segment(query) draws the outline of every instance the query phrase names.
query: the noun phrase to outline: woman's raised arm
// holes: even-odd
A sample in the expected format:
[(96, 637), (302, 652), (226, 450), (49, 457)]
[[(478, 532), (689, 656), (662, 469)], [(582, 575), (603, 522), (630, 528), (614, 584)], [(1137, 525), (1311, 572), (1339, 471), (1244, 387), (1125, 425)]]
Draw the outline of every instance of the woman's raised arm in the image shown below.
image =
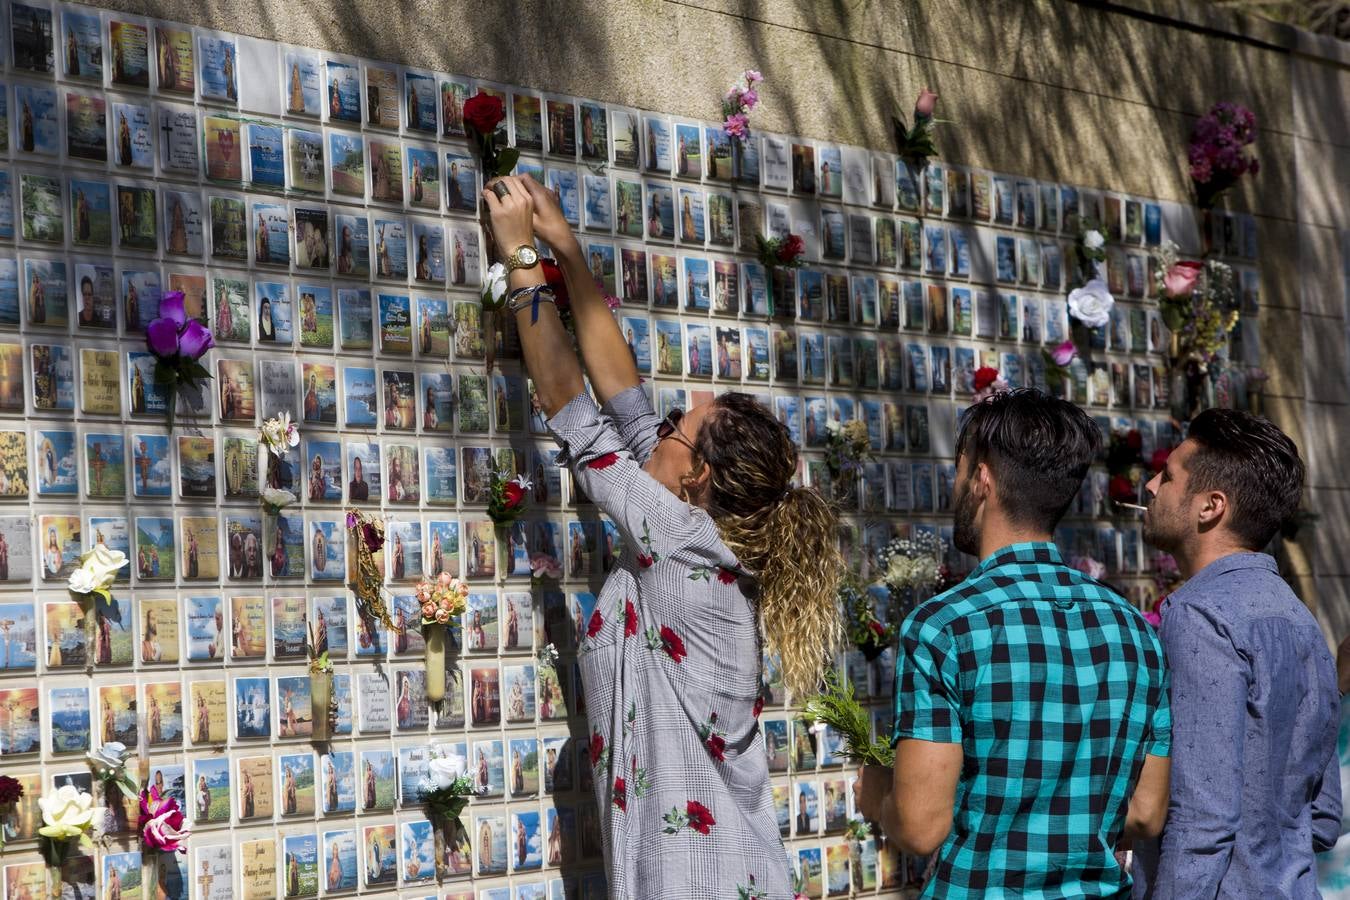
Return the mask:
[[(536, 320), (527, 304), (516, 316), (525, 365), (536, 386), (538, 397), (548, 416), (555, 416), (571, 399), (585, 392), (582, 372), (569, 336), (553, 304), (540, 302)], [(482, 191), (489, 213), (494, 242), (503, 253), (509, 254), (522, 245), (533, 247), (535, 234), (533, 222), (534, 201), (525, 183), (533, 179), (507, 176), (497, 180), (506, 186), (508, 193), (500, 197), (489, 188)], [(517, 268), (510, 273), (508, 280), (511, 290), (540, 286), (546, 283), (542, 269), (539, 265), (528, 268)]]
[(593, 390), (602, 406), (623, 391), (639, 384), (639, 374), (629, 348), (586, 263), (585, 256), (575, 235), (563, 216), (555, 194), (531, 178), (517, 178), (530, 193), (533, 204), (533, 232), (547, 243), (555, 254), (565, 277), (580, 351)]

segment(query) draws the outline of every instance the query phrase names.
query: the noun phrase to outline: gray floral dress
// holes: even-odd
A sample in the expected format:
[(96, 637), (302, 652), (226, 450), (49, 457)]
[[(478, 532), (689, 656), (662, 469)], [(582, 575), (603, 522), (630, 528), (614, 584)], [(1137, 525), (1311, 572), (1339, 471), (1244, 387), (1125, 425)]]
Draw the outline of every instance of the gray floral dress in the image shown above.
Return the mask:
[(766, 752), (759, 726), (761, 654), (752, 584), (704, 511), (682, 501), (640, 468), (655, 448), (658, 419), (641, 389), (634, 387), (613, 398), (603, 414), (588, 395), (577, 396), (548, 422), (579, 488), (616, 523), (623, 537), (622, 558), (604, 585), (581, 642), (580, 667), (589, 716), (589, 744), (611, 897), (617, 898), (791, 898), (789, 870), (772, 803)]

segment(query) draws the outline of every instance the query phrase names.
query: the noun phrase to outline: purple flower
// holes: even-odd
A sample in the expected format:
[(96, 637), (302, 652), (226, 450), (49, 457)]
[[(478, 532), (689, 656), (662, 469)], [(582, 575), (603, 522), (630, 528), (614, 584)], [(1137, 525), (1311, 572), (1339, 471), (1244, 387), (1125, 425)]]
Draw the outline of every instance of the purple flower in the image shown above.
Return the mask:
[(161, 358), (170, 357), (176, 354), (180, 349), (177, 323), (170, 318), (160, 317), (150, 322), (146, 330), (148, 347), (154, 355)]
[(209, 329), (196, 320), (191, 320), (185, 325), (179, 340), (179, 351), (192, 360), (197, 360), (210, 349), (214, 346), (213, 336)]
[(758, 102), (758, 93), (753, 88), (743, 92), (741, 99), (743, 104), (746, 109), (752, 109)]
[(181, 328), (186, 321), (184, 293), (180, 291), (170, 291), (163, 294), (159, 305), (159, 316), (173, 321), (176, 327)]
[(354, 512), (348, 512), (346, 518), (346, 527), (349, 529), (353, 528), (359, 520), (357, 516)]

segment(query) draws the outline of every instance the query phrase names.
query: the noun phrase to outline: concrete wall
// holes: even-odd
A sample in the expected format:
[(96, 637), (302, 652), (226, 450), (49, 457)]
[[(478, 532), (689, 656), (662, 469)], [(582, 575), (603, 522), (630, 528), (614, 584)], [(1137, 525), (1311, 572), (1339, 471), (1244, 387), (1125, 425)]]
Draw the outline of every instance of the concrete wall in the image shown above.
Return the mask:
[(463, 2), (287, 0), (109, 0), (111, 8), (462, 74), (707, 119), (717, 118), (721, 93), (745, 66), (758, 66), (767, 78), (753, 123), (759, 128), (888, 149), (890, 111), (908, 109), (918, 88), (928, 83), (941, 92), (941, 115), (957, 123), (941, 132), (940, 155), (956, 163), (1185, 202), (1190, 194), (1183, 152), (1192, 122), (1218, 99), (1241, 101), (1259, 117), (1261, 173), (1226, 202), (1258, 216), (1261, 250), (1261, 324), (1268, 373), (1266, 412), (1301, 441), (1310, 464), (1309, 505), (1321, 518), (1289, 551), (1286, 564), (1306, 599), (1318, 605), (1331, 633), (1350, 632), (1350, 565), (1341, 549), (1350, 544), (1350, 463), (1345, 256), (1350, 240), (1350, 46), (1261, 20), (1241, 18), (1199, 0), (1121, 0), (1099, 4), (1052, 0), (613, 0), (602, 2), (467, 0)]

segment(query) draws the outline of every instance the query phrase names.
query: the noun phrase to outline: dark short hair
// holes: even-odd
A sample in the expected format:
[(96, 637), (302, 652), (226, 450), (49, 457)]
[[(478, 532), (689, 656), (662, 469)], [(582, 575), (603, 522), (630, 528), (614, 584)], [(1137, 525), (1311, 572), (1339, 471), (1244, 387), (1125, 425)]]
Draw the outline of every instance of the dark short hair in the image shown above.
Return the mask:
[(1075, 497), (1102, 442), (1101, 430), (1083, 410), (1067, 401), (1033, 389), (1022, 389), (998, 394), (969, 408), (957, 438), (956, 455), (959, 462), (963, 454), (971, 468), (985, 462), (995, 475), (1000, 503), (1011, 521), (1048, 532), (1053, 530)]
[(1186, 436), (1198, 446), (1187, 462), (1188, 492), (1221, 491), (1227, 496), (1230, 510), (1224, 524), (1250, 550), (1259, 550), (1267, 546), (1282, 525), (1292, 517), (1299, 507), (1305, 475), (1305, 466), (1293, 441), (1280, 429), (1265, 418), (1237, 410), (1209, 409), (1192, 419)]

